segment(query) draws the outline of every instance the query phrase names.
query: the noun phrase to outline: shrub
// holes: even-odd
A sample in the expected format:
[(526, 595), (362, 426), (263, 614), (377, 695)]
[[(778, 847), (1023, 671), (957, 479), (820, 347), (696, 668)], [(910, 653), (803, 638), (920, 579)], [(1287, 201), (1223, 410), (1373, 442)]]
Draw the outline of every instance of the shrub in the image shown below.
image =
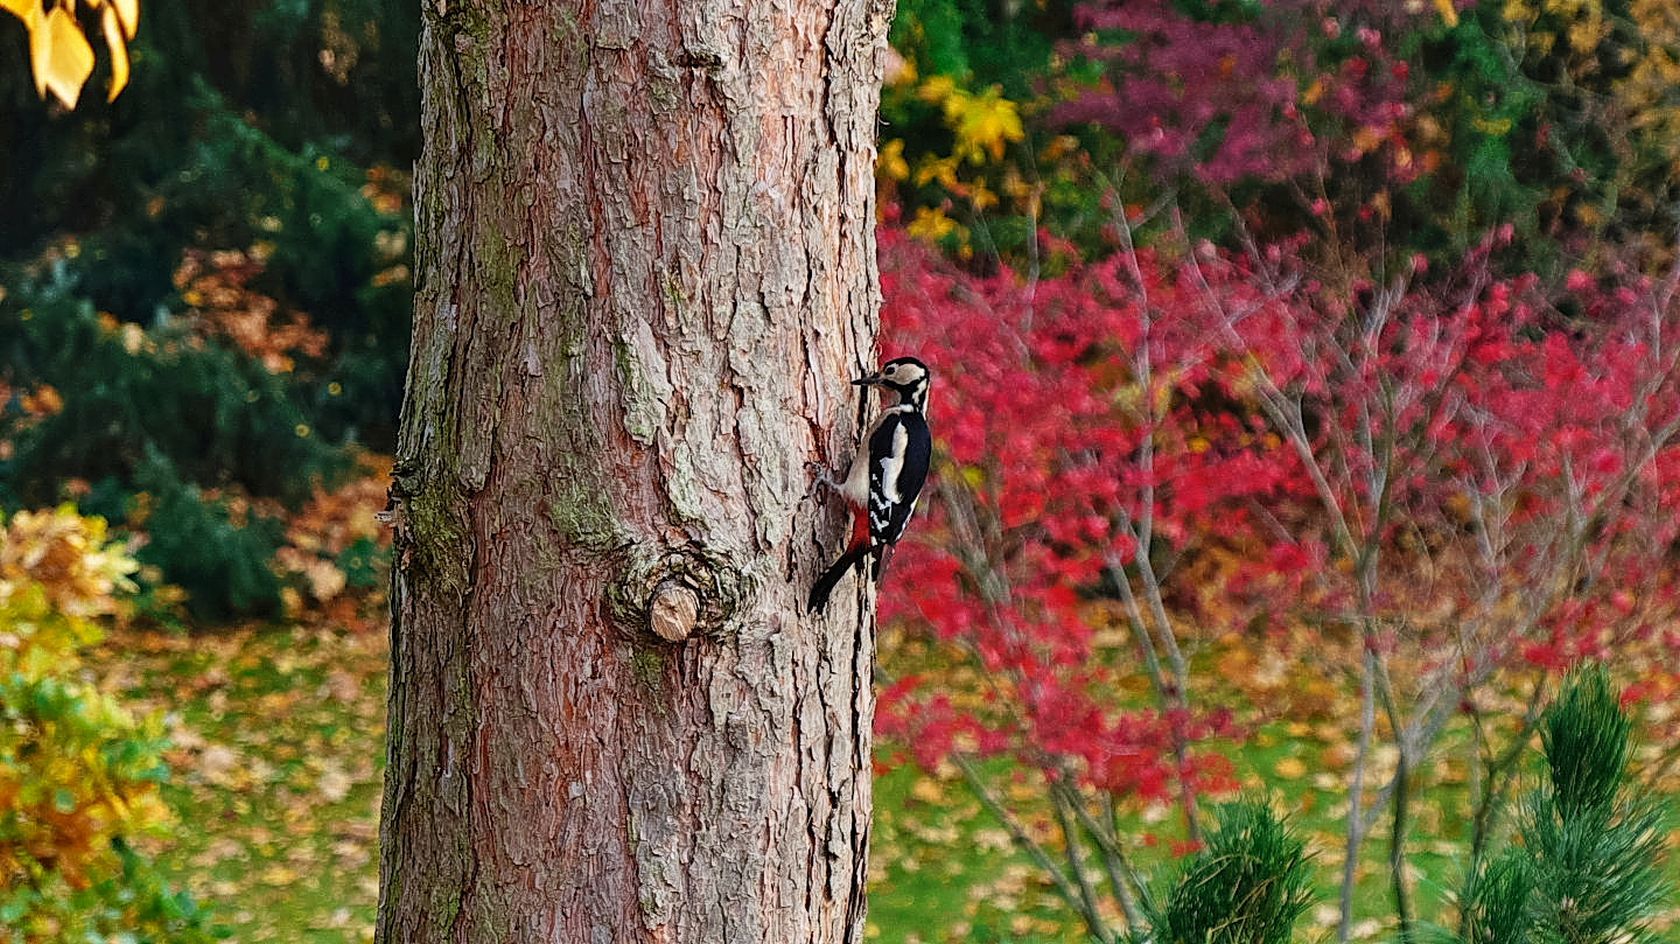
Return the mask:
[[(1497, 280), (1487, 260), (1496, 239), (1441, 283), (1422, 281), (1423, 264), (1380, 288), (1297, 264), (1285, 243), (1243, 255), (1223, 253), (1184, 234), (1053, 278), (974, 277), (885, 232), (879, 245), (889, 350), (914, 350), (941, 371), (938, 430), (942, 460), (925, 514), (881, 600), (882, 618), (943, 647), (985, 678), (984, 697), (956, 699), (937, 685), (967, 685), (959, 674), (907, 676), (882, 694), (879, 727), (926, 765), (1001, 754), (1041, 771), (1070, 817), (1103, 818), (1110, 803), (1175, 796), (1194, 839), (1197, 795), (1222, 787), (1220, 758), (1198, 742), (1241, 732), (1213, 701), (1193, 658), (1219, 633), (1239, 629), (1262, 645), (1295, 646), (1297, 626), (1313, 641), (1309, 661), (1360, 680), (1360, 730), (1351, 767), (1342, 923), (1351, 922), (1359, 852), (1382, 815), (1405, 836), (1407, 779), (1438, 750), (1456, 705), (1467, 711), (1524, 663), (1554, 671), (1637, 639), (1673, 644), (1660, 630), (1680, 607), (1670, 561), (1677, 534), (1670, 509), (1680, 491), (1680, 375), (1671, 367), (1680, 315), (1670, 284), (1632, 278), (1607, 290), (1583, 275), (1551, 294), (1535, 279)], [(1088, 829), (1064, 829), (1066, 846), (1114, 844)], [(1396, 909), (1409, 924), (1409, 879), (1394, 869)], [(1394, 769), (1378, 772), (1374, 747), (1388, 741), (1399, 752)], [(1150, 707), (1124, 697), (1133, 679), (1147, 685)], [(1107, 919), (1076, 900), (1070, 903), (1094, 926)], [(1489, 796), (1477, 798), (1478, 831)], [(997, 797), (1003, 816), (1023, 815)]]
[(1241, 802), (1220, 807), (1215, 814), (1216, 828), (1209, 833), (1206, 848), (1187, 859), (1175, 884), (1160, 903), (1145, 903), (1147, 929), (1132, 935), (1137, 944), (1288, 944), (1295, 924), (1313, 902), (1312, 878), (1303, 840), (1292, 832), (1268, 805), (1261, 802)]
[(104, 522), (64, 510), (15, 514), (0, 537), (0, 923), (24, 942), (83, 942), (122, 933), (135, 942), (191, 942), (211, 940), (205, 918), (190, 898), (170, 890), (132, 843), (136, 837), (161, 831), (168, 819), (157, 790), (165, 777), (161, 721), (155, 716), (138, 716), (79, 676), (78, 652), (101, 637), (99, 620), (119, 613), (138, 563), (106, 542)]
[[(0, 507), (28, 507), (71, 498), (125, 526), (147, 529), (150, 539), (140, 553), (144, 563), (158, 566), (164, 580), (185, 589), (193, 615), (207, 619), (269, 614), (278, 610), (279, 582), (269, 565), (281, 537), (279, 524), (245, 509), (251, 497), (296, 503), (309, 495), (312, 485), (346, 467), (342, 450), (315, 434), (285, 374), (266, 370), (261, 360), (181, 319), (147, 330), (98, 313), (61, 281), (43, 286), (26, 285), (0, 301), (0, 329), (8, 339), (0, 360)], [(29, 394), (4, 395), (3, 387)]]
[(1477, 865), (1459, 896), (1460, 914), (1457, 935), (1443, 938), (1461, 944), (1532, 944), (1536, 942), (1579, 942), (1583, 944), (1629, 944), (1652, 940), (1650, 922), (1672, 891), (1659, 867), (1664, 845), (1664, 809), (1649, 796), (1633, 794), (1626, 774), (1632, 724), (1603, 666), (1595, 665), (1573, 671), (1539, 725), (1548, 779), (1523, 803), (1518, 830), (1523, 843)]

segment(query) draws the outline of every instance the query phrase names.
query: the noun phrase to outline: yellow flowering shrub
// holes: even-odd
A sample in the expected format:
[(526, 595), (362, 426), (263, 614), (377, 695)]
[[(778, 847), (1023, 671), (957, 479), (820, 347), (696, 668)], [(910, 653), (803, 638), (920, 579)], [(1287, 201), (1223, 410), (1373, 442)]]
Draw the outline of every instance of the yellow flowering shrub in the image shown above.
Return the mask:
[(164, 736), (158, 716), (139, 716), (81, 677), (80, 651), (102, 638), (101, 620), (122, 615), (137, 563), (107, 539), (104, 521), (60, 510), (16, 513), (0, 532), (0, 924), (14, 935), (9, 941), (49, 944), (103, 940), (119, 932), (132, 942), (208, 941), (202, 917), (189, 899), (171, 892), (130, 845), (132, 838), (161, 830), (169, 818), (158, 792), (166, 773), (161, 757)]
[[(1005, 97), (998, 85), (977, 91), (960, 86), (950, 75), (935, 75), (918, 80), (912, 68), (899, 73), (899, 96), (935, 108), (952, 141), (948, 153), (926, 150), (912, 158), (906, 157), (906, 140), (897, 137), (883, 140), (877, 160), (877, 174), (885, 187), (907, 184), (921, 189), (935, 184), (948, 199), (959, 201), (968, 211), (983, 212), (999, 206), (999, 196), (987, 181), (1004, 162), (1008, 146), (1026, 139), (1018, 104)], [(918, 208), (917, 238), (937, 240), (955, 234), (966, 245), (968, 230), (947, 218), (947, 207), (939, 208)]]

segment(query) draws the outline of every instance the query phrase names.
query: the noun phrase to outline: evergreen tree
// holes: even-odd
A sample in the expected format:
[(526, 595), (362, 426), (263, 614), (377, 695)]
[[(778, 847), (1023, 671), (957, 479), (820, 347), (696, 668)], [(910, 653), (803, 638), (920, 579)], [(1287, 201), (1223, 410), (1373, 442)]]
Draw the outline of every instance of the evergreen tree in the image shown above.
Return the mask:
[(1175, 884), (1161, 901), (1145, 901), (1146, 927), (1133, 932), (1133, 944), (1288, 944), (1295, 924), (1310, 906), (1313, 898), (1312, 880), (1304, 843), (1266, 803), (1249, 801), (1222, 806), (1215, 811), (1216, 827), (1207, 835), (1206, 848), (1187, 859)]
[(1664, 809), (1650, 796), (1637, 794), (1626, 773), (1633, 727), (1603, 665), (1595, 665), (1573, 671), (1543, 719), (1541, 729), (1547, 778), (1523, 803), (1517, 832), (1521, 842), (1475, 868), (1460, 893), (1458, 932), (1443, 939), (1468, 944), (1631, 944), (1654, 939), (1649, 924), (1671, 891), (1659, 868), (1663, 850)]

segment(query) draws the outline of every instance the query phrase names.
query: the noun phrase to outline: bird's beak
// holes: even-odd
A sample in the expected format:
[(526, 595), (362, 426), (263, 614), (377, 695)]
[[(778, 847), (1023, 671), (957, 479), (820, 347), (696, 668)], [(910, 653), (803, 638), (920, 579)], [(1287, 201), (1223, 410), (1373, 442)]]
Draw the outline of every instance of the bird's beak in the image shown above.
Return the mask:
[(877, 373), (860, 378), (851, 381), (852, 385), (857, 386), (862, 386), (873, 385), (881, 383), (882, 379), (881, 375)]

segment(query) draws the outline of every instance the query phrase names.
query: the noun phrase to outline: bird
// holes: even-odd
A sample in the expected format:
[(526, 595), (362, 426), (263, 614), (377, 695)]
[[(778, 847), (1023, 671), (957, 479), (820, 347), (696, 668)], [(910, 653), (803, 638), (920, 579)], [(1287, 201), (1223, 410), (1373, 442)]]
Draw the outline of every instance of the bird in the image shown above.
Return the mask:
[(887, 555), (904, 534), (928, 474), (932, 450), (927, 410), (932, 371), (917, 357), (904, 356), (887, 361), (878, 372), (852, 381), (854, 386), (875, 386), (896, 394), (898, 402), (885, 406), (866, 432), (863, 446), (853, 457), (843, 479), (836, 480), (819, 466), (818, 481), (841, 494), (854, 518), (846, 550), (820, 576), (809, 591), (808, 612), (822, 613), (835, 585), (849, 571), (870, 559), (870, 578), (879, 581)]

